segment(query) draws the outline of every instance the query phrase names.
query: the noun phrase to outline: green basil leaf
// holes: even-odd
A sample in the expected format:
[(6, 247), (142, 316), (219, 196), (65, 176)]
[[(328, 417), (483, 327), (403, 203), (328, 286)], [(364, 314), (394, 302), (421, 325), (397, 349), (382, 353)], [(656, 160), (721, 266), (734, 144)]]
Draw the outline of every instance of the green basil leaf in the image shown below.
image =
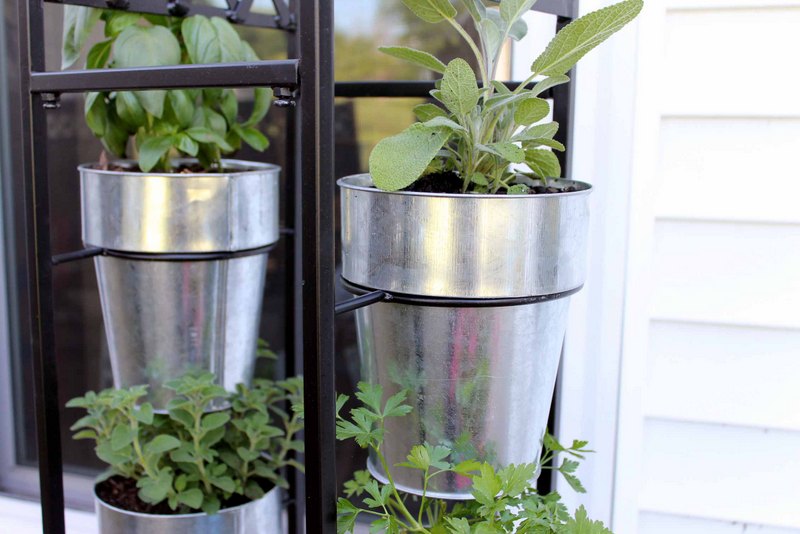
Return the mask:
[(181, 34), (183, 38), (190, 61), (194, 64), (206, 64), (219, 63), (221, 59), (221, 51), (220, 44), (213, 26), (207, 17), (199, 15), (189, 17), (185, 18), (181, 24)]
[(123, 122), (134, 131), (139, 127), (144, 125), (147, 119), (145, 111), (134, 93), (126, 91), (120, 91), (116, 93), (115, 103), (116, 113)]
[(62, 58), (61, 69), (68, 69), (79, 57), (81, 51), (94, 27), (99, 20), (103, 10), (88, 7), (71, 5), (64, 5), (64, 19), (62, 41)]
[(561, 30), (550, 42), (543, 53), (535, 60), (531, 68), (532, 72), (551, 76), (564, 74), (568, 71), (585, 55), (623, 27), (637, 16), (643, 7), (643, 0), (627, 0), (588, 14), (574, 21)]
[(267, 114), (273, 98), (273, 90), (270, 88), (256, 88), (254, 91), (254, 106), (250, 116), (243, 124), (244, 127), (254, 126), (261, 122)]
[(433, 55), (426, 52), (403, 46), (382, 46), (377, 49), (390, 56), (404, 60), (414, 64), (431, 70), (438, 73), (445, 73), (446, 65)]
[(113, 43), (114, 68), (129, 68), (138, 67), (176, 65), (180, 63), (181, 55), (180, 44), (170, 30), (161, 26), (143, 27), (134, 25), (126, 27)]
[(159, 136), (146, 139), (139, 148), (139, 166), (142, 172), (148, 172), (154, 168), (173, 145), (173, 136)]
[(99, 69), (105, 67), (110, 57), (113, 41), (113, 39), (99, 42), (92, 46), (87, 55), (86, 66), (87, 69)]
[(238, 103), (235, 92), (229, 89), (223, 91), (220, 103), (220, 108), (222, 113), (229, 125), (233, 125), (236, 121), (238, 113)]
[(239, 62), (245, 60), (241, 39), (236, 31), (230, 23), (224, 19), (217, 17), (211, 17), (211, 23), (216, 33), (220, 49), (220, 62)]
[(105, 25), (105, 35), (108, 37), (113, 37), (118, 35), (127, 27), (137, 24), (141, 18), (141, 14), (121, 11), (110, 11), (109, 9)]
[(84, 106), (84, 114), (86, 123), (94, 135), (98, 137), (102, 137), (106, 131), (108, 119), (108, 113), (104, 93), (91, 92), (86, 94)]
[(152, 115), (157, 118), (161, 118), (163, 115), (165, 101), (167, 94), (167, 90), (148, 90), (146, 91), (136, 91), (134, 94), (143, 108)]
[(188, 92), (184, 90), (170, 90), (168, 93), (171, 107), (179, 126), (184, 127), (189, 126), (193, 117), (195, 109), (195, 102), (190, 96)]
[(181, 152), (188, 155), (193, 157), (197, 156), (199, 146), (197, 142), (186, 134), (181, 132), (177, 137), (177, 141), (176, 148)]
[(244, 128), (237, 128), (236, 131), (244, 141), (246, 143), (254, 149), (258, 151), (264, 151), (269, 145), (268, 139), (258, 129), (251, 127)]

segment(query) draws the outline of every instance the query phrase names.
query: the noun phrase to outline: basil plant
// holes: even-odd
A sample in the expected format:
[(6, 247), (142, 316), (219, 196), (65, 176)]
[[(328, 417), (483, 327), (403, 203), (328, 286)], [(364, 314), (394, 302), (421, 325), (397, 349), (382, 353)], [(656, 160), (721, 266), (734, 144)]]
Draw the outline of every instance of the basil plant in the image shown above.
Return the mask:
[[(459, 0), (456, 4), (469, 13), (478, 37), (477, 43), (457, 20), (458, 10), (450, 0), (403, 0), (404, 4), (418, 17), (432, 24), (445, 24), (453, 28), (468, 44), (477, 67), (477, 74), (464, 58), (456, 58), (446, 64), (427, 52), (405, 47), (381, 47), (382, 52), (426, 68), (443, 75), (430, 95), (438, 102), (419, 105), (413, 110), (419, 121), (399, 134), (382, 140), (370, 155), (370, 172), (376, 187), (389, 191), (401, 190), (410, 186), (422, 176), (453, 173), (461, 179), (461, 192), (526, 194), (533, 184), (547, 184), (547, 178), (561, 176), (560, 164), (553, 150), (563, 151), (565, 147), (554, 138), (559, 126), (556, 122), (542, 122), (550, 113), (549, 102), (540, 97), (546, 90), (569, 81), (566, 73), (586, 54), (636, 17), (643, 7), (643, 0), (626, 0), (583, 16), (562, 29), (533, 63), (529, 77), (514, 90), (495, 78), (502, 48), (507, 39), (521, 40), (528, 31), (522, 16), (534, 6), (536, 0), (501, 0), (498, 5), (485, 5), (482, 0)], [(539, 80), (531, 89), (530, 83)]]
[[(272, 90), (268, 88), (255, 89), (253, 110), (247, 118), (240, 119), (236, 94), (232, 89), (197, 89), (91, 92), (85, 96), (85, 120), (94, 135), (101, 140), (106, 150), (117, 157), (132, 157), (138, 160), (140, 171), (171, 171), (170, 157), (175, 155), (196, 157), (204, 171), (221, 169), (221, 157), (240, 148), (243, 142), (260, 152), (267, 148), (268, 140), (257, 127), (267, 113), (272, 99)], [(104, 39), (88, 49), (86, 69), (151, 67), (185, 64), (255, 61), (259, 59), (251, 46), (243, 40), (228, 21), (217, 17), (209, 18), (199, 15), (183, 18), (141, 14), (66, 5), (62, 49), (62, 68), (68, 68), (77, 60), (92, 30), (100, 20), (104, 23)]]

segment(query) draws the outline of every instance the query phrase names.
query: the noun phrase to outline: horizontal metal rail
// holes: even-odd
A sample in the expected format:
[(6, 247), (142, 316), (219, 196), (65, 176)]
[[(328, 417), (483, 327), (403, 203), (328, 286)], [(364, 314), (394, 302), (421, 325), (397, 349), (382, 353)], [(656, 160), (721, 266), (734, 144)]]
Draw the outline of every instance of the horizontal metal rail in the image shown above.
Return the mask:
[[(425, 98), (430, 97), (430, 91), (435, 88), (434, 81), (412, 81), (403, 80), (399, 81), (367, 81), (337, 82), (335, 86), (335, 96), (348, 98), (371, 97), (406, 98)], [(512, 90), (516, 89), (522, 82), (506, 82), (506, 86)], [(541, 94), (541, 98), (551, 98), (551, 93), (549, 89)]]
[(335, 314), (337, 315), (349, 312), (380, 302), (388, 301), (392, 300), (392, 295), (384, 291), (376, 290), (336, 304), (335, 307)]
[(219, 87), (282, 87), (293, 88), (299, 84), (298, 71), (299, 61), (293, 59), (267, 61), (196, 65), (184, 65), (115, 69), (80, 70), (55, 72), (31, 72), (30, 93), (60, 93), (96, 91)]
[(207, 5), (191, 3), (187, 1), (147, 0), (44, 0), (50, 3), (75, 5), (106, 9), (110, 8), (146, 14), (180, 16), (203, 15), (209, 17), (215, 16), (225, 18), (236, 24), (273, 29), (290, 29), (294, 28), (294, 23), (288, 16), (287, 10), (283, 4), (276, 6), (278, 14), (257, 13), (251, 12), (248, 8), (235, 10)]

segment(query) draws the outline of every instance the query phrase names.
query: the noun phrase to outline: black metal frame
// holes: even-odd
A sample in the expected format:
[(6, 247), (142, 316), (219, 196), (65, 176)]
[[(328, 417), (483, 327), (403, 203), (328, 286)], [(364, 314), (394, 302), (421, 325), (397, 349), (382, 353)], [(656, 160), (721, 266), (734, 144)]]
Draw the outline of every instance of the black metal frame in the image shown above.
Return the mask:
[[(43, 527), (47, 534), (64, 534), (64, 506), (52, 292), (52, 266), (113, 251), (89, 249), (51, 257), (50, 218), (46, 161), (47, 129), (45, 112), (58, 107), (59, 93), (107, 90), (194, 87), (238, 87), (271, 86), (277, 88), (281, 105), (296, 105), (287, 123), (288, 147), (285, 219), (293, 228), (282, 232), (287, 244), (286, 286), (291, 293), (285, 312), (287, 334), (286, 369), (305, 375), (306, 453), (306, 478), (292, 474), (293, 497), (289, 500), (290, 532), (335, 533), (337, 484), (335, 473), (334, 313), (344, 313), (373, 303), (402, 297), (375, 291), (338, 305), (334, 302), (335, 264), (333, 146), (334, 97), (425, 97), (433, 87), (432, 82), (350, 82), (333, 84), (333, 0), (294, 0), (289, 8), (284, 0), (274, 0), (276, 16), (251, 13), (252, 0), (228, 0), (228, 9), (193, 4), (188, 0), (21, 0), (18, 4), (19, 47), (20, 53), (18, 80), (22, 103), (18, 116), (22, 132), (19, 185), (24, 192), (29, 282), (31, 346)], [(290, 31), (289, 60), (261, 62), (82, 71), (45, 72), (44, 57), (43, 1), (178, 16), (197, 14), (225, 17), (233, 23)], [(576, 16), (576, 0), (538, 0), (536, 10), (557, 15), (559, 29)], [(573, 96), (570, 87), (560, 86), (547, 93), (555, 99), (554, 116), (560, 123), (571, 126)], [(560, 141), (567, 141), (572, 127), (561, 128)]]

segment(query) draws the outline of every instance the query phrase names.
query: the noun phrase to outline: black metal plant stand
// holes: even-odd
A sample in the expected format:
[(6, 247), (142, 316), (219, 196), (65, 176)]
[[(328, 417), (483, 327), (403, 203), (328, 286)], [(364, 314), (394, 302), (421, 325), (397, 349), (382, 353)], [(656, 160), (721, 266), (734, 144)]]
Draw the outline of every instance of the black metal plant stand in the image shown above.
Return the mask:
[[(17, 3), (20, 58), (17, 78), (22, 101), (20, 120), (22, 173), (17, 177), (24, 192), (25, 208), (26, 259), (31, 278), (29, 287), (31, 342), (43, 527), (47, 534), (64, 534), (64, 506), (52, 292), (52, 266), (109, 252), (95, 248), (52, 257), (46, 145), (47, 141), (46, 112), (59, 108), (59, 94), (73, 92), (183, 88), (273, 86), (280, 105), (296, 107), (288, 122), (287, 191), (286, 223), (293, 227), (283, 233), (287, 243), (286, 286), (292, 294), (286, 299), (287, 369), (302, 372), (305, 378), (306, 477), (294, 476), (289, 507), (290, 532), (335, 533), (336, 525), (334, 346), (334, 315), (393, 298), (386, 292), (372, 292), (338, 305), (334, 302), (335, 184), (333, 173), (334, 121), (334, 97), (425, 97), (433, 87), (433, 82), (350, 82), (333, 85), (333, 0), (274, 0), (275, 16), (250, 12), (253, 0), (228, 0), (228, 9), (193, 4), (188, 0), (27, 0)], [(57, 72), (45, 72), (43, 1), (175, 16), (199, 14), (223, 17), (234, 23), (289, 32), (289, 60), (222, 64)], [(554, 98), (554, 118), (563, 125), (559, 140), (568, 145), (571, 130), (572, 86), (559, 86), (546, 95)], [(574, 18), (577, 8), (575, 0), (539, 0), (535, 10), (557, 15), (558, 30)]]

